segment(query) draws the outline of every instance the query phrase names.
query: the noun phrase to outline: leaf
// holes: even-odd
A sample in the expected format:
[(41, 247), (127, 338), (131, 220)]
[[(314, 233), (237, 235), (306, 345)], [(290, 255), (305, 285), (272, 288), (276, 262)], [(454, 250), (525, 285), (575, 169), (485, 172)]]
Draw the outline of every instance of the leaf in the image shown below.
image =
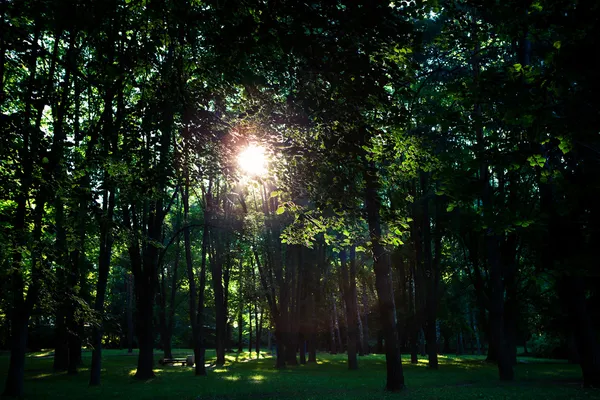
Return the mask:
[(553, 45), (553, 47), (557, 49), (557, 50), (561, 48), (561, 41), (555, 41)]
[(277, 215), (281, 215), (282, 214), (286, 211), (284, 206), (283, 205), (278, 208), (277, 207), (276, 213)]
[(534, 167), (539, 166), (537, 167), (541, 167), (545, 166), (546, 158), (539, 154), (535, 154), (537, 155), (530, 156), (527, 160), (530, 164), (530, 166)]
[(456, 206), (456, 203), (450, 203), (447, 207), (446, 211), (448, 212), (452, 212)]
[(572, 148), (572, 146), (569, 140), (561, 136), (562, 137), (559, 137), (560, 142), (559, 143), (559, 148), (563, 154), (567, 154)]
[(522, 65), (518, 63), (517, 63), (513, 65), (513, 69), (514, 68), (516, 72), (520, 72), (522, 69)]

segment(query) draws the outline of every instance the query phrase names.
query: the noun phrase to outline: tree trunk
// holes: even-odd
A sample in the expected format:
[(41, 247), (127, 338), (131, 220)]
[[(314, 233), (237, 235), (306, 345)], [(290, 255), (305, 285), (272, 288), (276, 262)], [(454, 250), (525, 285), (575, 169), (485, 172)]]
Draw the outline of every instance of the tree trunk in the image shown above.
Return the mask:
[(400, 391), (404, 386), (404, 379), (397, 330), (396, 315), (392, 283), (391, 268), (388, 257), (386, 257), (385, 250), (381, 242), (380, 209), (380, 201), (378, 191), (377, 172), (372, 162), (366, 165), (364, 177), (366, 185), (365, 198), (367, 213), (367, 220), (371, 239), (379, 307), (382, 327), (384, 334), (386, 354), (386, 364), (387, 370), (386, 391)]
[(151, 285), (145, 284), (136, 279), (136, 302), (138, 314), (137, 323), (138, 328), (137, 332), (139, 351), (137, 369), (135, 375), (136, 379), (145, 380), (155, 377), (153, 370), (154, 362), (154, 353), (153, 316), (153, 305), (154, 291)]
[[(489, 298), (490, 324), (490, 341), (497, 348), (498, 366), (500, 380), (514, 380), (514, 371), (506, 341), (504, 329), (504, 310), (505, 288), (503, 277), (503, 264), (500, 252), (501, 232), (495, 232), (493, 228), (488, 228), (484, 233), (484, 238), (487, 262), (489, 267), (489, 280), (490, 294)], [(489, 165), (487, 163), (486, 149), (487, 147), (481, 120), (482, 109), (480, 104), (475, 104), (473, 112), (476, 134), (476, 143), (479, 161), (479, 177), (482, 188), (481, 198), (484, 218), (484, 222), (490, 225), (495, 224), (494, 215), (493, 193), (490, 181)], [(475, 51), (477, 55), (472, 59), (474, 84), (479, 87), (479, 79), (480, 69), (479, 58), (480, 42), (476, 40)]]
[(253, 345), (252, 347), (253, 334), (252, 313), (251, 306), (249, 306), (248, 311), (249, 324), (248, 325), (249, 332), (248, 343), (248, 350), (250, 354), (250, 358), (252, 353)]
[(340, 332), (338, 315), (336, 302), (334, 296), (332, 295), (333, 310), (332, 317), (333, 315), (334, 328), (334, 332), (336, 339), (337, 346), (336, 353), (342, 353), (344, 352), (344, 348), (341, 336), (341, 332)]
[(333, 314), (330, 314), (329, 322), (330, 328), (330, 354), (337, 354), (337, 350), (338, 346), (336, 344), (335, 326), (334, 321)]
[(486, 238), (488, 254), (488, 261), (490, 265), (490, 282), (491, 286), (490, 307), (490, 328), (491, 338), (490, 342), (497, 351), (498, 368), (500, 377), (500, 380), (514, 380), (514, 374), (513, 367), (505, 338), (504, 313), (504, 287), (501, 275), (501, 267), (499, 257), (497, 250), (497, 239), (494, 235), (490, 235)]
[(426, 339), (426, 343), (429, 363), (428, 364), (428, 368), (433, 369), (438, 369), (437, 344), (437, 332), (435, 322), (435, 318), (433, 324), (430, 319), (426, 325), (426, 333), (425, 331)]
[(597, 337), (587, 308), (583, 277), (577, 276), (573, 276), (564, 274), (559, 283), (559, 293), (566, 304), (574, 334), (580, 359), (580, 364), (583, 376), (584, 387), (591, 388), (600, 388), (600, 347), (598, 344)]
[[(30, 129), (23, 129), (20, 133), (23, 140), (23, 145), (19, 151), (20, 165), (16, 172), (20, 185), (16, 198), (16, 208), (12, 223), (13, 228), (12, 259), (10, 281), (13, 297), (11, 317), (11, 350), (9, 364), (4, 392), (4, 396), (19, 397), (24, 396), (24, 367), (27, 342), (29, 317), (33, 304), (37, 301), (38, 289), (38, 268), (36, 259), (32, 259), (32, 280), (26, 292), (23, 271), (23, 254), (25, 249), (31, 246), (28, 233), (29, 229), (26, 223), (27, 205), (33, 177), (33, 157), (30, 153), (29, 146), (37, 152), (38, 146), (37, 132), (38, 128), (30, 133)], [(24, 120), (28, 127), (31, 120), (31, 112), (33, 100), (33, 93), (36, 80), (36, 68), (38, 53), (37, 43), (40, 37), (40, 28), (39, 17), (34, 18), (35, 30), (34, 34), (33, 47), (27, 68), (29, 72), (27, 95), (24, 100), (25, 106)], [(45, 205), (36, 203), (36, 210)], [(34, 235), (34, 241), (39, 238)]]
[(68, 369), (69, 357), (67, 330), (63, 306), (63, 302), (59, 301), (59, 306), (56, 312), (55, 341), (55, 345), (53, 361), (53, 370), (56, 372), (66, 371)]
[(369, 316), (368, 302), (367, 285), (365, 284), (363, 288), (362, 304), (363, 306), (363, 339), (364, 341), (362, 346), (364, 354), (366, 355), (370, 354), (369, 341), (369, 335), (368, 314)]
[(241, 310), (238, 310), (238, 353), (241, 353), (243, 350), (243, 310), (239, 309)]
[(11, 325), (12, 327), (12, 340), (9, 364), (5, 387), (3, 395), (9, 397), (22, 397), (24, 393), (24, 375), (25, 357), (28, 332), (28, 318), (18, 312), (14, 312)]
[(285, 340), (281, 332), (276, 330), (275, 334), (276, 342), (276, 366), (274, 366), (278, 369), (284, 369), (286, 365), (285, 357), (286, 359), (284, 340)]
[(360, 356), (364, 356), (365, 354), (364, 343), (364, 337), (362, 319), (360, 314), (360, 310), (358, 304), (358, 298), (354, 298), (357, 305), (357, 314), (356, 319), (357, 317), (358, 333), (358, 341), (357, 345), (358, 349), (358, 355)]
[(304, 365), (305, 364), (307, 363), (306, 352), (307, 354), (307, 344), (303, 334), (301, 334), (300, 347), (300, 364)]
[[(192, 330), (192, 340), (194, 348), (195, 376), (206, 376), (205, 363), (205, 353), (203, 333), (204, 319), (204, 293), (206, 274), (206, 261), (209, 237), (208, 223), (210, 202), (210, 194), (206, 195), (205, 204), (204, 221), (202, 241), (201, 267), (198, 288), (196, 285), (196, 276), (193, 265), (189, 220), (189, 173), (186, 168), (185, 175), (186, 181), (184, 186), (181, 190), (184, 213), (184, 242), (186, 266), (189, 286), (189, 313)], [(211, 185), (209, 182), (209, 194)]]
[(310, 315), (311, 313), (309, 324), (310, 328), (308, 342), (308, 363), (316, 363), (317, 341), (316, 313), (315, 298), (315, 293), (309, 298)]
[(105, 297), (112, 253), (113, 239), (112, 230), (113, 216), (115, 204), (115, 191), (111, 190), (109, 196), (105, 196), (103, 202), (103, 208), (105, 214), (101, 223), (100, 242), (100, 252), (98, 262), (98, 279), (96, 289), (96, 296), (94, 308), (98, 315), (99, 321), (97, 326), (94, 326), (92, 337), (93, 337), (93, 345), (92, 362), (90, 376), (90, 386), (95, 386), (100, 385), (101, 377), (102, 344), (103, 326)]
[(130, 355), (133, 351), (134, 323), (133, 314), (133, 303), (134, 305), (133, 296), (133, 292), (134, 280), (132, 274), (127, 274), (126, 279), (127, 301), (127, 342), (128, 352)]
[(262, 318), (262, 314), (261, 312), (260, 322), (259, 319), (259, 312), (258, 307), (255, 303), (255, 321), (256, 339), (255, 348), (256, 352), (256, 356), (257, 360), (259, 358), (261, 341), (261, 332)]
[(357, 324), (356, 320), (357, 316), (356, 291), (356, 277), (355, 254), (354, 248), (350, 249), (350, 274), (348, 271), (346, 256), (346, 249), (340, 250), (340, 258), (343, 295), (346, 307), (347, 335), (347, 344), (348, 368), (352, 370), (358, 369), (357, 350)]
[(222, 366), (225, 362), (225, 355), (226, 339), (227, 329), (226, 331), (227, 319), (226, 312), (222, 277), (223, 273), (222, 264), (221, 244), (217, 243), (223, 239), (220, 234), (215, 234), (216, 238), (214, 245), (214, 257), (211, 257), (211, 269), (215, 303), (216, 333), (216, 366)]

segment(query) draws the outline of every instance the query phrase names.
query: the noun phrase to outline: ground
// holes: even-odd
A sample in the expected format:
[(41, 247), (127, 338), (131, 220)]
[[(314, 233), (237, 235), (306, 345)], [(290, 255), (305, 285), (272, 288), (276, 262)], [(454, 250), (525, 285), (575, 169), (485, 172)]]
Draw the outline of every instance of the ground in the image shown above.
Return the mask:
[[(194, 377), (192, 368), (179, 366), (161, 366), (157, 363), (156, 378), (145, 383), (134, 379), (136, 356), (120, 350), (109, 350), (104, 353), (102, 387), (88, 387), (91, 353), (84, 353), (84, 366), (77, 376), (52, 373), (51, 353), (33, 353), (28, 356), (26, 366), (26, 399), (125, 399), (129, 400), (148, 399), (203, 399), (317, 399), (321, 400), (386, 399), (600, 399), (600, 391), (582, 389), (580, 383), (580, 370), (577, 366), (558, 361), (521, 358), (516, 370), (516, 381), (504, 384), (497, 379), (497, 368), (484, 362), (483, 357), (471, 356), (441, 356), (439, 371), (428, 371), (426, 359), (420, 359), (418, 365), (403, 364), (407, 388), (401, 393), (387, 393), (383, 391), (385, 379), (385, 361), (382, 355), (359, 357), (359, 371), (347, 371), (345, 355), (319, 354), (318, 364), (292, 367), (279, 371), (273, 368), (274, 358), (249, 359), (249, 353), (227, 355), (227, 366), (220, 368), (213, 367), (214, 351), (208, 351), (208, 360), (211, 364), (207, 377)], [(4, 383), (9, 357), (4, 353), (0, 358), (0, 377)], [(189, 350), (175, 350), (176, 357), (193, 353)], [(156, 351), (156, 359), (160, 359), (160, 352)]]

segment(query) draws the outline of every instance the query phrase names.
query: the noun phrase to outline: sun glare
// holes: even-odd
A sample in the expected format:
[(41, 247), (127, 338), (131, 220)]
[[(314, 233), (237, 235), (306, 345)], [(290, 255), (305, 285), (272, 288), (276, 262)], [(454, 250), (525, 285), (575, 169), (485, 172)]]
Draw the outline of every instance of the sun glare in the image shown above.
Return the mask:
[(259, 176), (264, 175), (267, 171), (267, 163), (265, 153), (265, 148), (261, 146), (250, 145), (241, 152), (238, 156), (238, 162), (239, 166), (246, 174), (250, 175)]

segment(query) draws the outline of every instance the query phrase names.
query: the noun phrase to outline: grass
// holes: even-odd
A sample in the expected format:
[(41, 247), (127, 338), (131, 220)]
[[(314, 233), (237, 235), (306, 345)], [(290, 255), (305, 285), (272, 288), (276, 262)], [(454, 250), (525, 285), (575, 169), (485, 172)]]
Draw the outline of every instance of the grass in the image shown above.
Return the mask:
[[(318, 365), (307, 365), (278, 370), (273, 369), (274, 358), (262, 357), (258, 360), (252, 359), (248, 353), (228, 355), (226, 367), (218, 368), (211, 366), (207, 377), (195, 377), (190, 367), (157, 365), (156, 378), (145, 382), (134, 380), (136, 357), (119, 350), (104, 351), (102, 387), (88, 387), (91, 353), (84, 353), (84, 366), (77, 376), (69, 376), (64, 373), (53, 374), (51, 353), (31, 353), (26, 360), (26, 397), (30, 399), (125, 399), (129, 400), (148, 399), (220, 399), (316, 399), (320, 400), (385, 399), (600, 399), (600, 392), (582, 389), (580, 383), (581, 372), (577, 366), (558, 361), (521, 358), (516, 370), (516, 381), (508, 383), (499, 382), (495, 367), (484, 362), (481, 356), (441, 356), (439, 371), (428, 371), (426, 359), (420, 359), (417, 365), (404, 364), (407, 389), (399, 393), (387, 393), (383, 391), (385, 379), (385, 361), (382, 355), (371, 355), (359, 358), (359, 371), (347, 371), (345, 355), (318, 354)], [(4, 383), (8, 363), (8, 355), (0, 355), (0, 377)], [(191, 354), (190, 350), (175, 350), (177, 356)], [(208, 362), (214, 362), (214, 351), (208, 351)], [(161, 356), (156, 351), (156, 360)]]

